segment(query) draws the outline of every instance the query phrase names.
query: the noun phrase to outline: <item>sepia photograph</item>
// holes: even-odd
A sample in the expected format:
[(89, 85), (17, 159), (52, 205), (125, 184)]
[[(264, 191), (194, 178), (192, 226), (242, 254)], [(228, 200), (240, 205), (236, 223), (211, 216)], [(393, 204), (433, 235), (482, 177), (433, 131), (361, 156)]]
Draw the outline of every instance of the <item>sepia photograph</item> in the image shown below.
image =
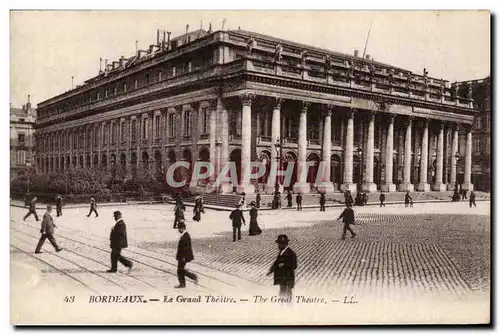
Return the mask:
[(491, 12), (487, 10), (396, 11), (218, 10), (10, 10), (10, 169), (9, 204), (10, 324), (16, 325), (486, 325), (491, 323), (492, 260), (491, 209), (492, 176), (491, 145), (492, 135)]

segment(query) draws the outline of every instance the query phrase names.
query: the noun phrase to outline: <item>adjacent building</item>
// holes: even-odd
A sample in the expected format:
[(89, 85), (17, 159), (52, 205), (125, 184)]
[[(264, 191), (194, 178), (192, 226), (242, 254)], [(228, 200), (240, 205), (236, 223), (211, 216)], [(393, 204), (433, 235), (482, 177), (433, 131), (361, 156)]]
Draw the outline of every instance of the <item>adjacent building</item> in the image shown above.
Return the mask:
[(491, 130), (492, 126), (491, 121), (491, 77), (482, 79), (463, 82), (459, 82), (460, 89), (466, 91), (470, 86), (472, 89), (472, 97), (474, 101), (474, 108), (479, 111), (474, 120), (472, 133), (473, 137), (472, 156), (472, 174), (471, 178), (476, 190), (487, 191), (488, 193), (491, 189)]
[[(105, 63), (97, 75), (76, 88), (38, 104), (37, 135), (38, 153), (36, 165), (39, 172), (44, 173), (80, 167), (112, 171), (119, 167), (131, 178), (142, 169), (161, 174), (173, 163), (180, 160), (189, 162), (208, 161), (215, 165), (217, 175), (229, 160), (236, 163), (238, 177), (249, 166), (249, 162), (259, 160), (269, 167), (279, 165), (283, 170), (294, 161), (293, 190), (301, 192), (317, 191), (313, 185), (318, 173), (323, 181), (322, 191), (346, 190), (421, 191), (453, 189), (458, 181), (457, 174), (463, 171), (461, 183), (466, 190), (474, 189), (471, 178), (472, 158), (472, 125), (476, 114), (470, 89), (464, 92), (459, 85), (429, 76), (425, 69), (419, 74), (373, 60), (370, 56), (348, 55), (242, 30), (214, 31), (197, 30), (172, 39), (157, 31), (156, 43), (130, 57)], [(273, 190), (277, 182), (266, 173), (263, 177), (236, 185), (222, 185), (220, 192), (252, 192), (256, 189)], [(298, 178), (307, 165), (311, 165), (305, 180)], [(318, 172), (321, 160), (330, 168)], [(202, 183), (213, 184), (214, 177)]]
[(26, 174), (29, 170), (34, 168), (33, 156), (34, 142), (34, 129), (36, 117), (36, 110), (31, 107), (30, 96), (28, 96), (28, 103), (20, 108), (14, 108), (10, 105), (10, 173), (11, 179)]

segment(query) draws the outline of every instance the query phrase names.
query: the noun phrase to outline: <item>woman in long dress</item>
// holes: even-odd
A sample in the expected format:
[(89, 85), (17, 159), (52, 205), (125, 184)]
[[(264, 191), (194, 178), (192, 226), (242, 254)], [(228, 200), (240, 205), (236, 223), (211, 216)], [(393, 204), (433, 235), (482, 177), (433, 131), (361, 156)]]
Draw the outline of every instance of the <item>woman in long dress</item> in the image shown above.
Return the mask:
[(251, 205), (250, 214), (249, 234), (251, 236), (259, 235), (263, 232), (262, 231), (258, 225), (257, 219), (258, 213), (258, 211), (256, 207), (256, 204), (253, 200), (250, 205)]
[(195, 197), (195, 205), (193, 210), (194, 214), (193, 220), (199, 222), (201, 219), (201, 214), (203, 210), (202, 203), (202, 199), (200, 195), (199, 195)]

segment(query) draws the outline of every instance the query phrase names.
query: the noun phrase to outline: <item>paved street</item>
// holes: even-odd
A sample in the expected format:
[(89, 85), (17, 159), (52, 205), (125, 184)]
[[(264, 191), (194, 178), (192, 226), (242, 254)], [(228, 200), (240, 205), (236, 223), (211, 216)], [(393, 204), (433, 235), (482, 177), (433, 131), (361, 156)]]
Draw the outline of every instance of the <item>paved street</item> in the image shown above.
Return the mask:
[[(340, 240), (341, 224), (336, 220), (342, 208), (333, 208), (326, 211), (306, 210), (299, 212), (293, 210), (263, 211), (259, 218), (260, 227), (264, 230), (263, 235), (250, 237), (245, 226), (242, 241), (232, 243), (229, 212), (208, 211), (199, 223), (190, 221), (190, 208), (187, 212), (188, 228), (193, 239), (195, 259), (188, 267), (200, 275), (200, 286), (188, 281), (188, 287), (180, 293), (188, 296), (197, 294), (234, 295), (248, 298), (255, 294), (277, 294), (277, 287), (272, 286), (272, 278), (264, 275), (278, 252), (274, 240), (278, 234), (286, 233), (291, 240), (290, 246), (297, 252), (298, 260), (296, 295), (321, 296), (342, 300), (346, 296), (353, 296), (362, 301), (426, 301), (481, 302), (483, 309), (488, 303), (490, 272), (490, 231), (489, 202), (480, 202), (478, 208), (470, 209), (463, 204), (450, 203), (436, 204), (419, 204), (412, 208), (396, 205), (385, 207), (355, 207), (357, 223), (353, 228), (358, 235), (353, 239)], [(125, 268), (119, 268), (122, 273), (114, 274), (104, 273), (109, 266), (109, 230), (113, 224), (112, 211), (118, 208), (104, 207), (99, 209), (99, 218), (86, 218), (87, 209), (79, 208), (64, 210), (64, 216), (56, 219), (56, 239), (65, 250), (59, 253), (54, 252), (50, 243), (46, 242), (43, 254), (37, 255), (33, 253), (39, 234), (39, 224), (32, 217), (22, 223), (24, 209), (11, 207), (11, 247), (13, 304), (18, 303), (29, 309), (20, 302), (27, 294), (38, 301), (55, 296), (63, 298), (67, 295), (112, 294), (147, 294), (152, 297), (180, 294), (172, 287), (177, 284), (175, 255), (178, 232), (172, 229), (173, 219), (173, 207), (169, 205), (137, 205), (117, 207), (123, 212), (127, 225), (130, 247), (123, 252), (136, 263), (130, 275), (125, 275)], [(68, 310), (58, 305), (62, 312)]]

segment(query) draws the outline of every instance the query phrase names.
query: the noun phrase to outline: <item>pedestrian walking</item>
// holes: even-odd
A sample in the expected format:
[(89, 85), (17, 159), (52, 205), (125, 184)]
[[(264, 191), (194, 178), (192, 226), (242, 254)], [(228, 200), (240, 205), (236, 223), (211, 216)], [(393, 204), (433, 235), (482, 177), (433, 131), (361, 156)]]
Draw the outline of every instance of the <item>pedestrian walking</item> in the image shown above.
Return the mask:
[(404, 198), (405, 203), (405, 207), (408, 207), (410, 204), (412, 208), (412, 198), (409, 193), (409, 191), (407, 191)]
[(95, 213), (95, 217), (98, 217), (97, 206), (97, 205), (96, 201), (94, 197), (91, 197), (90, 200), (90, 210), (88, 215), (87, 216), (89, 218), (93, 211)]
[(181, 235), (178, 244), (176, 259), (178, 262), (177, 272), (179, 284), (175, 288), (186, 288), (186, 283), (185, 276), (195, 281), (195, 283), (198, 283), (197, 275), (185, 269), (187, 263), (191, 262), (194, 258), (190, 236), (186, 229), (186, 226), (184, 220), (181, 220), (178, 224), (178, 230)]
[(246, 193), (243, 192), (241, 195), (241, 197), (239, 203), (242, 209), (242, 210), (246, 209)]
[(200, 195), (197, 195), (195, 198), (195, 204), (193, 210), (194, 215), (193, 217), (193, 221), (195, 221), (199, 222), (201, 219), (201, 214), (203, 210), (202, 199)]
[(286, 199), (287, 201), (287, 207), (290, 208), (291, 208), (293, 204), (292, 203), (293, 199), (292, 192), (289, 190), (287, 193)]
[(319, 199), (320, 207), (320, 211), (325, 211), (325, 207), (326, 199), (325, 194), (323, 191), (320, 195), (320, 201)]
[(259, 210), (260, 208), (261, 200), (261, 196), (260, 191), (257, 191), (256, 198), (256, 206)]
[(350, 207), (353, 206), (354, 201), (351, 193), (350, 190), (346, 190), (345, 195), (345, 205)]
[(36, 206), (37, 196), (33, 197), (29, 203), (29, 206), (28, 213), (24, 216), (23, 221), (25, 221), (32, 213), (35, 217), (36, 221), (39, 221), (39, 218), (36, 211)]
[(111, 260), (111, 268), (106, 272), (113, 273), (117, 272), (117, 265), (118, 261), (128, 268), (128, 273), (130, 273), (133, 265), (132, 261), (129, 260), (120, 254), (122, 250), (128, 247), (127, 238), (126, 225), (122, 217), (122, 213), (119, 211), (114, 211), (113, 213), (115, 224), (111, 231), (110, 236)]
[(62, 203), (63, 199), (61, 195), (59, 194), (58, 194), (55, 199), (56, 203), (56, 209), (57, 217), (62, 216)]
[(471, 190), (469, 197), (469, 204), (471, 209), (473, 204), (475, 208), (476, 206), (475, 197), (476, 197), (474, 192), (472, 191)]
[(462, 190), (462, 200), (467, 200), (467, 190), (463, 189)]
[(363, 205), (367, 205), (368, 199), (368, 197), (366, 191), (364, 192), (362, 192), (362, 201)]
[(241, 227), (242, 223), (245, 224), (245, 219), (243, 213), (240, 209), (241, 205), (237, 205), (235, 210), (232, 211), (229, 217), (232, 221), (233, 235), (233, 242), (236, 242), (236, 232), (237, 234), (238, 240), (241, 240)]
[(385, 207), (385, 194), (383, 193), (381, 193), (379, 198), (380, 202), (380, 207)]
[(40, 229), (41, 236), (35, 250), (35, 253), (38, 254), (42, 253), (41, 248), (47, 238), (57, 252), (61, 252), (59, 251), (64, 250), (60, 247), (59, 247), (54, 237), (54, 229), (56, 226), (53, 221), (51, 214), (52, 206), (48, 204), (46, 212), (43, 217), (41, 227), (41, 231)]
[(297, 209), (297, 211), (302, 211), (302, 194), (300, 193), (298, 193), (296, 197)]
[(292, 296), (292, 292), (295, 282), (295, 271), (297, 268), (297, 257), (294, 251), (289, 246), (289, 240), (287, 236), (283, 234), (278, 236), (275, 242), (278, 244), (279, 252), (277, 257), (270, 268), (267, 274), (268, 275), (274, 274), (274, 285), (279, 285), (280, 289), (279, 293), (280, 297), (287, 299), (287, 302), (291, 302)]
[(262, 231), (258, 225), (257, 217), (258, 215), (258, 210), (255, 202), (251, 202), (250, 207), (251, 205), (250, 214), (249, 234), (251, 236), (261, 235)]
[(350, 225), (354, 225), (355, 223), (355, 219), (354, 212), (351, 206), (347, 206), (337, 219), (338, 220), (342, 218), (343, 220), (343, 231), (341, 239), (345, 240), (346, 233), (348, 230), (351, 234), (351, 238), (355, 238), (356, 234), (351, 228)]
[(178, 224), (181, 220), (185, 220), (184, 212), (185, 210), (185, 206), (181, 198), (179, 198), (176, 200), (176, 204), (174, 208), (174, 220), (173, 229), (177, 229), (178, 228)]

